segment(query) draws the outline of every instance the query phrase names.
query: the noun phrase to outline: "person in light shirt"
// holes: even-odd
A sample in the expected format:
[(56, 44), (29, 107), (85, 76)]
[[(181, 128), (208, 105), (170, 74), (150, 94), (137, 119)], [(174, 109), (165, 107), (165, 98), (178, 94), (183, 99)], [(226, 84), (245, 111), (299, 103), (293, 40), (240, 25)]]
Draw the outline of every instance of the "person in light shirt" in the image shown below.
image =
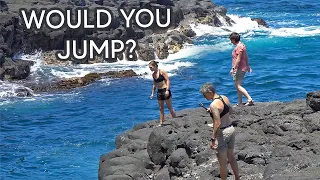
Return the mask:
[(243, 95), (247, 98), (247, 102), (243, 104), (249, 106), (254, 104), (252, 103), (254, 103), (252, 98), (247, 91), (242, 85), (242, 82), (246, 73), (246, 72), (250, 72), (251, 74), (252, 70), (250, 66), (249, 67), (248, 56), (245, 44), (240, 41), (240, 35), (237, 33), (233, 32), (229, 37), (230, 40), (232, 44), (236, 46), (232, 52), (232, 67), (230, 71), (230, 75), (234, 77), (233, 78), (237, 92), (238, 96), (238, 102), (237, 106), (239, 106), (243, 105), (242, 101), (242, 95)]

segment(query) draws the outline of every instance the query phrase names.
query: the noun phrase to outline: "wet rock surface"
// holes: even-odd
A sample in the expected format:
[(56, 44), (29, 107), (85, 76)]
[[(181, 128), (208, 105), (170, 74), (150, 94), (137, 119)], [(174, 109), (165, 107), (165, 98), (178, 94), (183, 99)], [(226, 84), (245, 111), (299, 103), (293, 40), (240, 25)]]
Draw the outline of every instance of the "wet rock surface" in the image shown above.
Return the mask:
[(125, 78), (137, 76), (137, 74), (132, 70), (125, 70), (121, 71), (111, 71), (104, 73), (90, 73), (86, 75), (83, 77), (71, 78), (59, 80), (55, 80), (51, 82), (36, 84), (31, 82), (25, 82), (24, 85), (29, 88), (33, 90), (32, 91), (37, 93), (42, 92), (48, 92), (66, 90), (70, 90), (70, 89), (82, 87), (94, 82), (103, 78)]

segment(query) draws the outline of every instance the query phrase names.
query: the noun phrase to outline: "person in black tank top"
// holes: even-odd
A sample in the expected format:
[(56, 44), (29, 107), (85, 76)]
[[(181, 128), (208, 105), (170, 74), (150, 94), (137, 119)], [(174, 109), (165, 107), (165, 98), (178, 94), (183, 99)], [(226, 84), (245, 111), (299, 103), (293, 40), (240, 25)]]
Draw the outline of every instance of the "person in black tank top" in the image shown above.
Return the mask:
[(154, 82), (158, 83), (164, 81), (165, 80), (164, 76), (160, 73), (159, 72), (159, 76), (156, 80), (153, 76)]
[(218, 99), (222, 101), (224, 105), (224, 109), (223, 110), (220, 114), (220, 118), (222, 118), (225, 114), (229, 113), (229, 107), (225, 102), (221, 96), (219, 94), (219, 97), (213, 99)]
[[(235, 179), (235, 180), (239, 180), (240, 178), (238, 170), (238, 166), (237, 161), (234, 156), (235, 135), (234, 128), (231, 123), (229, 114), (233, 111), (229, 101), (227, 97), (218, 95), (215, 90), (212, 83), (206, 83), (201, 87), (200, 91), (207, 100), (212, 100), (212, 103), (210, 105), (210, 112), (212, 113), (213, 127), (213, 133), (210, 140), (210, 148), (214, 150), (218, 158), (219, 163), (220, 167), (220, 175), (222, 180), (227, 180), (227, 165), (228, 159), (231, 165)], [(222, 108), (221, 101), (223, 105)]]
[(149, 64), (149, 69), (153, 72), (152, 77), (153, 75), (153, 83), (152, 92), (150, 98), (151, 99), (153, 99), (155, 89), (157, 89), (157, 96), (160, 113), (160, 119), (159, 117), (160, 122), (159, 126), (162, 126), (164, 121), (164, 102), (166, 102), (166, 104), (173, 118), (177, 117), (176, 116), (175, 112), (172, 106), (172, 95), (170, 89), (170, 81), (167, 74), (164, 70), (160, 70), (158, 67), (158, 62), (152, 60)]

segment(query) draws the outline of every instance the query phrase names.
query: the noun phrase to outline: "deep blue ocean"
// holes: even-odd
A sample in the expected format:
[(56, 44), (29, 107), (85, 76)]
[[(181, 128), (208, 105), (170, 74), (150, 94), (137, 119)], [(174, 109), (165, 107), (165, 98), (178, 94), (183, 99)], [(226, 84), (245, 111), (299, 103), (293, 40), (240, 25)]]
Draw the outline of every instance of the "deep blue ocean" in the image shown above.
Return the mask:
[[(135, 78), (121, 79), (103, 79), (87, 86), (69, 91), (35, 94), (35, 97), (17, 98), (12, 91), (20, 85), (0, 81), (0, 179), (6, 180), (45, 179), (97, 179), (99, 160), (100, 156), (115, 149), (115, 137), (137, 124), (158, 118), (158, 108), (157, 101), (148, 99), (151, 93), (152, 84), (151, 73), (148, 68), (148, 62), (139, 61), (135, 62), (121, 61), (111, 64), (103, 63), (90, 65), (68, 66), (48, 66), (43, 64), (38, 55), (23, 56), (37, 62), (32, 68), (31, 78), (39, 82), (45, 79), (82, 76), (90, 72), (103, 72), (113, 70), (133, 69), (138, 74), (147, 74)], [(307, 92), (320, 90), (320, 1), (310, 0), (271, 1), (257, 0), (216, 0), (216, 4), (226, 7), (230, 16), (236, 23), (233, 27), (215, 28), (202, 25), (191, 25), (199, 36), (194, 38), (195, 46), (189, 45), (176, 54), (171, 55), (165, 60), (160, 60), (160, 68), (165, 69), (169, 74), (173, 99), (173, 107), (178, 111), (188, 108), (197, 108), (200, 101), (209, 104), (199, 92), (200, 85), (208, 81), (214, 83), (219, 94), (227, 95), (233, 104), (237, 102), (237, 96), (232, 79), (228, 73), (231, 67), (231, 53), (234, 47), (228, 40), (229, 31), (235, 31), (241, 33), (241, 39), (247, 46), (250, 64), (253, 70), (252, 74), (247, 74), (243, 84), (256, 102), (281, 101), (285, 102), (305, 98)], [(259, 27), (249, 18), (263, 18), (270, 27), (266, 28)]]

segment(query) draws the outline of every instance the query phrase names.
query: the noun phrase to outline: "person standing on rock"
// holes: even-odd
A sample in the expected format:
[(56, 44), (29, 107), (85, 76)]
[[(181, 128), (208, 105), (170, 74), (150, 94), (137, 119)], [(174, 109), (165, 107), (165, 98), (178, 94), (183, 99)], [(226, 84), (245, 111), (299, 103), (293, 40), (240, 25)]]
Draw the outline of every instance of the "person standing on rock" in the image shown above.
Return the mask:
[(149, 64), (149, 68), (153, 73), (152, 75), (154, 82), (153, 81), (152, 92), (150, 98), (151, 99), (153, 99), (155, 90), (156, 88), (158, 89), (157, 94), (158, 103), (160, 112), (160, 122), (159, 126), (162, 126), (164, 121), (164, 100), (173, 118), (177, 118), (174, 110), (172, 106), (172, 95), (170, 89), (170, 81), (168, 75), (165, 71), (158, 68), (158, 62), (152, 60)]
[(247, 71), (251, 73), (253, 71), (252, 70), (249, 65), (248, 58), (248, 57), (245, 44), (243, 44), (240, 40), (240, 35), (234, 32), (229, 36), (230, 42), (236, 46), (233, 51), (232, 54), (232, 68), (230, 71), (230, 75), (234, 77), (233, 78), (237, 92), (238, 96), (238, 102), (237, 106), (239, 106), (243, 105), (242, 102), (242, 95), (246, 96), (247, 100), (247, 101), (244, 105), (248, 106), (253, 105), (253, 100), (247, 91), (243, 86), (242, 88), (242, 82)]
[(232, 113), (232, 107), (227, 97), (223, 96), (217, 94), (214, 87), (212, 83), (204, 83), (201, 88), (200, 91), (207, 100), (212, 100), (212, 103), (210, 105), (210, 113), (212, 113), (213, 125), (213, 133), (211, 137), (210, 144), (210, 148), (216, 151), (216, 154), (219, 162), (220, 168), (220, 175), (222, 180), (227, 180), (227, 159), (228, 159), (234, 174), (236, 180), (240, 180), (238, 169), (238, 165), (236, 160), (234, 156), (235, 134), (235, 129), (232, 125), (230, 118), (230, 114)]

